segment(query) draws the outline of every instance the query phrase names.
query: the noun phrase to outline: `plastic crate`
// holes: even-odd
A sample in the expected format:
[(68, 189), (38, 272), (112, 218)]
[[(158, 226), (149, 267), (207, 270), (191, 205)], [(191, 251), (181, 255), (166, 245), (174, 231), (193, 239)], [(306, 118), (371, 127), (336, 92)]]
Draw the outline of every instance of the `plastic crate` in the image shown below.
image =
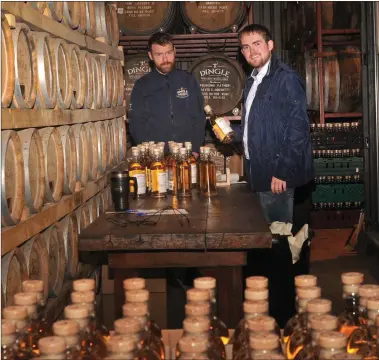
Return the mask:
[(364, 184), (317, 184), (315, 190), (312, 194), (312, 203), (327, 203), (350, 202), (364, 202)]
[(340, 176), (352, 175), (363, 172), (363, 157), (352, 157), (350, 158), (318, 158), (314, 159), (314, 161), (316, 176), (331, 175), (342, 175)]

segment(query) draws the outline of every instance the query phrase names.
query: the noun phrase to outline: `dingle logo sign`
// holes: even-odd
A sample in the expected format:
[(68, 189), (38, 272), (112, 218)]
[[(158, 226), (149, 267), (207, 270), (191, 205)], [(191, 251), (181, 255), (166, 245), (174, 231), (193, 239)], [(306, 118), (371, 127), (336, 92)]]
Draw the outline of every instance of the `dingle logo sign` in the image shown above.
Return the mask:
[(230, 71), (226, 70), (226, 67), (221, 65), (220, 66), (218, 62), (216, 62), (202, 70), (200, 70), (200, 75), (201, 77), (205, 76), (209, 76), (224, 77), (228, 78), (230, 74)]
[(129, 69), (126, 69), (127, 72), (130, 77), (130, 75), (139, 74), (143, 74), (147, 73), (151, 71), (151, 69), (147, 60), (140, 60), (135, 66)]

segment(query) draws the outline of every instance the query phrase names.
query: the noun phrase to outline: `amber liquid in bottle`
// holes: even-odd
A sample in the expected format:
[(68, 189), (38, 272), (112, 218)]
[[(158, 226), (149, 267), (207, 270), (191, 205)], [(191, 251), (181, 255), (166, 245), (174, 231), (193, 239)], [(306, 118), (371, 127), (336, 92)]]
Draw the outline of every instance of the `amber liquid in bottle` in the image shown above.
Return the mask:
[(150, 167), (150, 178), (151, 184), (150, 193), (152, 197), (157, 198), (163, 198), (167, 197), (166, 173), (166, 170), (164, 164), (160, 155), (160, 149), (154, 149), (154, 155), (153, 160)]
[[(130, 177), (136, 177), (138, 186), (138, 190), (137, 195), (139, 197), (144, 197), (146, 194), (146, 170), (144, 166), (142, 165), (140, 153), (138, 149), (132, 149), (132, 160), (130, 164), (129, 165), (129, 173)], [(133, 194), (135, 193), (134, 188), (134, 184), (132, 181), (130, 184), (130, 193)]]
[(209, 120), (212, 126), (213, 131), (218, 134), (219, 137), (221, 142), (225, 143), (229, 143), (232, 141), (234, 134), (233, 130), (225, 119), (221, 117), (219, 117), (214, 113), (212, 108), (208, 105), (204, 106), (204, 110), (209, 117)]
[(185, 145), (187, 152), (187, 156), (189, 160), (191, 168), (191, 184), (192, 188), (196, 188), (197, 186), (197, 177), (198, 179), (197, 170), (197, 162), (195, 157), (192, 152), (192, 146), (191, 142), (186, 142)]
[(177, 146), (173, 146), (172, 149), (172, 154), (171, 156), (168, 160), (168, 193), (173, 195), (177, 195), (178, 191), (178, 183), (177, 170), (179, 159), (179, 149)]
[(205, 147), (203, 151), (204, 151), (204, 161), (201, 161), (200, 167), (201, 165), (200, 193), (205, 196), (212, 197), (217, 195), (216, 184), (216, 167), (214, 162), (210, 158), (210, 148)]
[(179, 150), (180, 154), (180, 158), (177, 167), (178, 190), (178, 195), (182, 197), (188, 197), (192, 196), (191, 189), (192, 188), (191, 181), (191, 166), (188, 158), (187, 157), (187, 152), (185, 148), (182, 148)]

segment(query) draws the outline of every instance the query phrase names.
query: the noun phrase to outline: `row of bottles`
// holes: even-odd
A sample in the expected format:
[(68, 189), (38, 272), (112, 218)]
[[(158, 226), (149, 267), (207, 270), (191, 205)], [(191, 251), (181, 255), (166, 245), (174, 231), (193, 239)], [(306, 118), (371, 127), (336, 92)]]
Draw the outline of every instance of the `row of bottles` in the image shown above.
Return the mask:
[(363, 176), (362, 176), (358, 174), (356, 175), (336, 176), (316, 176), (315, 179), (315, 183), (318, 184), (323, 184), (344, 183), (361, 183), (363, 180)]
[(309, 126), (311, 126), (311, 131), (314, 132), (349, 132), (353, 131), (358, 132), (360, 131), (360, 123), (358, 122), (345, 122), (341, 123), (337, 123), (317, 124), (313, 123)]
[(325, 203), (326, 202), (313, 203), (312, 205), (314, 210), (331, 210), (352, 209), (361, 209), (362, 207), (362, 203), (361, 201), (358, 201), (354, 202), (336, 202), (338, 203), (333, 202), (329, 202)]
[(361, 156), (361, 149), (357, 148), (355, 149), (348, 149), (328, 150), (313, 150), (313, 154), (314, 158), (338, 158), (353, 157), (357, 157)]

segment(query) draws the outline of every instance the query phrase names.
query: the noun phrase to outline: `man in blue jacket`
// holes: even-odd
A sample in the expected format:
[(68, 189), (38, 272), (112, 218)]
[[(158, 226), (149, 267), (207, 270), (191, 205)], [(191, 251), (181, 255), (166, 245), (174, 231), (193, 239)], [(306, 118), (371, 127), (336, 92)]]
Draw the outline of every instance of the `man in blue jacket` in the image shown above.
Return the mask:
[(241, 125), (234, 126), (235, 134), (234, 141), (238, 141), (243, 143), (246, 164), (246, 169), (250, 184), (257, 195), (268, 224), (277, 221), (293, 223), (293, 214), (294, 192), (295, 188), (306, 184), (314, 178), (314, 171), (310, 135), (310, 125), (307, 113), (307, 106), (304, 82), (296, 71), (279, 60), (272, 51), (274, 46), (269, 30), (262, 25), (254, 24), (245, 27), (239, 34), (239, 39), (242, 53), (248, 63), (254, 68), (247, 80), (244, 91), (244, 106)]
[(175, 59), (176, 51), (170, 35), (166, 33), (157, 33), (152, 35), (148, 42), (149, 50), (148, 55), (155, 65), (152, 71), (136, 81), (132, 91), (129, 109), (129, 119), (130, 131), (134, 141), (138, 144), (144, 141), (167, 142), (171, 140), (178, 142), (192, 141), (193, 152), (198, 153), (200, 146), (204, 143), (205, 125), (205, 114), (203, 108), (203, 96), (198, 83), (192, 74), (175, 68)]

